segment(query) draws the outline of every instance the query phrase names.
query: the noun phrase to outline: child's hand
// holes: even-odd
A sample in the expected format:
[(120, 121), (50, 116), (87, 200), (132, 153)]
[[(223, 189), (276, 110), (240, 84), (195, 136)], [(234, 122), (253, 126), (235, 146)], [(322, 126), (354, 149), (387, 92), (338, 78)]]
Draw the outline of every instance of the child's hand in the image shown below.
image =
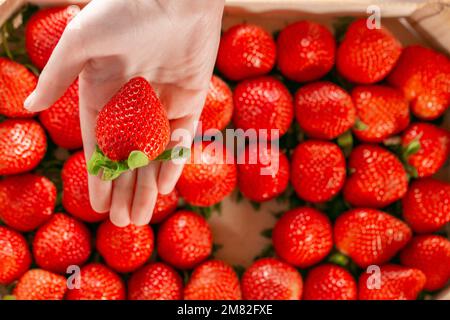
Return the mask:
[[(74, 80), (79, 76), (80, 114), (86, 158), (90, 159), (95, 147), (95, 126), (97, 113), (122, 85), (134, 76), (143, 76), (152, 84), (167, 109), (172, 131), (178, 128), (185, 128), (193, 135), (195, 122), (200, 116), (213, 69), (219, 41), (224, 0), (133, 0), (93, 0), (70, 22), (41, 75), (36, 90), (26, 102), (26, 108), (36, 111), (45, 110), (60, 97)], [(167, 161), (163, 164), (154, 163), (147, 167), (124, 174), (113, 182), (104, 182), (97, 177), (89, 176), (89, 188), (92, 207), (99, 212), (110, 212), (111, 219), (116, 225), (125, 226), (131, 222), (137, 225), (147, 224), (150, 220), (158, 193), (166, 194), (173, 190), (182, 170), (182, 166)], [(190, 147), (191, 141), (185, 142), (183, 146)], [(171, 141), (170, 148), (179, 141)]]

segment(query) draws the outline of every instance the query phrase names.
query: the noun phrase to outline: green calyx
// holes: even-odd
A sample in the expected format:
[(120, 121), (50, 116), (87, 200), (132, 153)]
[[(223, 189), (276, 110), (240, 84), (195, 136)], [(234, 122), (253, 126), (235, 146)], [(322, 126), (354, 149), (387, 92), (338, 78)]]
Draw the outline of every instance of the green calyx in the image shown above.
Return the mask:
[(355, 123), (353, 128), (360, 131), (363, 131), (368, 129), (368, 125), (363, 122), (359, 119), (357, 119)]
[(141, 151), (131, 151), (127, 160), (119, 161), (114, 161), (110, 159), (97, 147), (91, 158), (87, 164), (87, 169), (90, 174), (96, 176), (102, 171), (102, 180), (109, 181), (115, 180), (117, 178), (123, 173), (132, 170), (147, 166), (152, 161), (167, 161), (177, 159), (187, 158), (189, 154), (189, 149), (184, 147), (178, 147), (165, 151), (153, 160), (149, 160), (145, 153)]

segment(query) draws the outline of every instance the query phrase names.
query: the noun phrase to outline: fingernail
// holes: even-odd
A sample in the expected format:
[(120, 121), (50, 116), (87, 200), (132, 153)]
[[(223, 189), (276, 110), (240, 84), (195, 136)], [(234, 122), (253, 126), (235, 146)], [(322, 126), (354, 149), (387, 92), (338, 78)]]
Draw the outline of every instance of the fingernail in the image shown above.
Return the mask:
[(32, 109), (33, 105), (36, 95), (36, 91), (33, 91), (26, 99), (24, 102), (24, 105), (25, 109), (29, 110)]

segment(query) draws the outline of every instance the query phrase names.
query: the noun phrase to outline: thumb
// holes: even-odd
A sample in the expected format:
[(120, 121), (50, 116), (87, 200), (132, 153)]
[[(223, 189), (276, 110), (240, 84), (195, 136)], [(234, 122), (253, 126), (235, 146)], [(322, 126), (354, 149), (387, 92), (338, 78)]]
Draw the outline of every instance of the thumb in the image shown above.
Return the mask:
[(70, 85), (74, 82), (84, 67), (87, 58), (83, 52), (80, 39), (82, 35), (81, 24), (77, 21), (78, 15), (68, 25), (41, 74), (36, 88), (24, 102), (24, 107), (28, 110), (34, 112), (45, 110), (55, 103), (65, 92)]

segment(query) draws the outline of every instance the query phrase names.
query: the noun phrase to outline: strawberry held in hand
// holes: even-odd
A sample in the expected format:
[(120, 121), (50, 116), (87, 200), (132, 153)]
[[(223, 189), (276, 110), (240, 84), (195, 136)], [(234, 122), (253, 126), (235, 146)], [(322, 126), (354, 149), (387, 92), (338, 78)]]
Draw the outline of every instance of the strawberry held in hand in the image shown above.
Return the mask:
[(67, 282), (65, 277), (42, 269), (33, 269), (26, 272), (19, 280), (13, 291), (14, 299), (21, 300), (63, 300), (64, 297), (67, 290)]
[(241, 282), (242, 298), (246, 300), (301, 300), (303, 284), (301, 275), (294, 267), (279, 260), (274, 258), (263, 258), (253, 263), (245, 272), (242, 277)]
[(111, 270), (99, 263), (92, 263), (82, 267), (80, 277), (81, 281), (79, 289), (75, 288), (68, 290), (66, 297), (67, 300), (125, 300), (125, 286), (121, 278)]
[(432, 120), (438, 118), (446, 111), (450, 104), (450, 60), (446, 56), (431, 49), (426, 48), (419, 45), (413, 45), (404, 49), (397, 65), (388, 78), (389, 83), (401, 89), (408, 101), (410, 101), (412, 113), (419, 118), (425, 120)]
[(34, 169), (40, 162), (44, 158), (47, 147), (47, 140), (44, 129), (36, 121), (32, 120), (17, 119), (17, 120), (10, 119), (0, 123), (0, 175), (8, 175), (22, 173)]
[(300, 21), (289, 25), (282, 30), (277, 39), (278, 61), (278, 67), (283, 75), (292, 80), (300, 82), (304, 82), (316, 80), (322, 77), (329, 72), (334, 64), (336, 47), (335, 41), (330, 31), (322, 25), (309, 21)]
[(31, 254), (24, 236), (19, 233), (0, 225), (0, 285), (8, 285), (17, 279), (28, 270), (31, 264)]
[(36, 114), (28, 111), (24, 108), (24, 102), (28, 95), (30, 95), (35, 88), (37, 83), (37, 77), (25, 67), (18, 63), (4, 58), (0, 58), (0, 114), (12, 118), (31, 118)]
[[(364, 272), (359, 279), (359, 300), (416, 300), (420, 292), (423, 290), (426, 280), (424, 273), (417, 269), (404, 267), (396, 265), (385, 265), (381, 267), (379, 275)], [(378, 287), (376, 281), (380, 281)]]
[(377, 82), (385, 78), (393, 68), (400, 56), (402, 50), (402, 46), (398, 41), (388, 30), (383, 27), (379, 28), (369, 28), (367, 24), (369, 20), (365, 18), (355, 21), (349, 26), (344, 39), (338, 48), (336, 61), (337, 71), (347, 79), (353, 82), (364, 84), (369, 84)]
[(67, 25), (77, 12), (72, 5), (67, 7), (50, 8), (40, 10), (32, 16), (26, 26), (25, 34), (26, 40), (26, 47), (27, 53), (34, 65), (41, 69), (43, 69), (47, 63), (53, 51), (60, 39)]
[(170, 127), (166, 112), (150, 84), (142, 76), (132, 79), (122, 87), (119, 91), (103, 108), (98, 115), (96, 129), (96, 136), (98, 144), (98, 149), (88, 163), (89, 174), (97, 175), (102, 168), (104, 180), (113, 180), (125, 171), (147, 165), (152, 160), (156, 159), (165, 149), (170, 139)]
[(57, 191), (55, 185), (46, 177), (35, 174), (24, 174), (15, 176), (7, 177), (0, 181), (0, 220), (10, 227), (19, 231), (26, 232), (34, 230), (48, 220), (52, 214), (56, 203)]
[(332, 227), (330, 221), (326, 215), (315, 209), (307, 207), (301, 207), (287, 212), (279, 219), (272, 232), (272, 239), (274, 248), (277, 255), (287, 262), (295, 266), (302, 268), (308, 267), (317, 263), (326, 257), (332, 248), (333, 244)]
[(355, 148), (350, 155), (349, 161), (350, 175), (347, 179), (343, 191), (345, 200), (354, 206), (364, 207), (381, 208), (386, 206), (402, 198), (407, 191), (408, 183), (407, 174), (401, 162), (395, 155), (383, 148), (376, 145), (364, 144)]
[(232, 267), (221, 261), (217, 260), (212, 260), (203, 263), (195, 268), (184, 290), (184, 300), (241, 300), (241, 295), (240, 284), (239, 279)]
[(382, 264), (387, 262), (401, 249), (408, 243), (412, 235), (410, 228), (402, 221), (384, 212), (373, 209), (353, 209), (339, 216), (336, 221), (334, 227), (334, 238), (335, 244), (338, 250), (347, 255), (357, 264), (363, 268), (373, 264)]
[(266, 74), (272, 69), (275, 63), (276, 55), (276, 45), (271, 35), (259, 26), (247, 24), (241, 24), (232, 27), (224, 33), (221, 39), (216, 63), (219, 70), (227, 78), (231, 80), (241, 80), (252, 77), (259, 76)]
[(145, 266), (135, 272), (128, 281), (128, 300), (181, 300), (183, 296), (183, 282), (179, 274), (171, 267), (163, 263), (157, 262)]

